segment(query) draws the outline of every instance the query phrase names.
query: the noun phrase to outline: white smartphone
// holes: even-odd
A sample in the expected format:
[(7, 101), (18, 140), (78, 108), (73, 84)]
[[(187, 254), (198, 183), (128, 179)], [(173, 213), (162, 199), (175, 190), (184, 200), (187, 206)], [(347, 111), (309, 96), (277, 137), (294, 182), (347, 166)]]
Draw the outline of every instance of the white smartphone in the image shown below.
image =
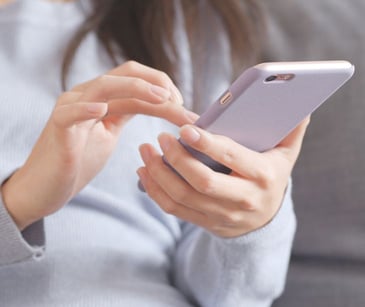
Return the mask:
[[(298, 125), (302, 120), (316, 109), (347, 81), (354, 74), (354, 66), (346, 61), (312, 61), (308, 62), (283, 62), (263, 63), (250, 68), (243, 72), (225, 92), (199, 118), (195, 125), (212, 133), (228, 136), (235, 141), (253, 150), (260, 152), (266, 151), (274, 147)], [(185, 144), (180, 140), (189, 152), (199, 160), (218, 172), (229, 173), (231, 170)]]

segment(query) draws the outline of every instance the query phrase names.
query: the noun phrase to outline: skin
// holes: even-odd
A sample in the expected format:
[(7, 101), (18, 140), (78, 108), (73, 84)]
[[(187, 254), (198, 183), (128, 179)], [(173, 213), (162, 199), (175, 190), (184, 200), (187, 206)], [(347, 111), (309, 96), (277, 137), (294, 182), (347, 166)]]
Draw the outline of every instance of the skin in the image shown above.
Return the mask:
[(95, 79), (79, 85), (60, 96), (48, 121), (25, 164), (14, 173), (0, 188), (5, 205), (11, 216), (21, 230), (38, 220), (59, 210), (100, 172), (113, 151), (123, 128), (134, 114), (145, 114), (163, 118), (181, 127), (180, 136), (186, 143), (232, 169), (232, 173), (228, 175), (217, 173), (196, 160), (182, 147), (174, 136), (164, 133), (159, 136), (159, 142), (164, 155), (172, 166), (184, 179), (177, 175), (164, 163), (158, 151), (149, 144), (143, 144), (139, 149), (145, 165), (136, 171), (147, 193), (164, 211), (177, 217), (200, 226), (221, 237), (236, 237), (260, 228), (269, 222), (279, 210), (292, 169), (299, 154), (303, 138), (309, 119), (304, 121), (274, 149), (263, 153), (254, 152), (223, 136), (211, 134), (192, 125), (198, 116), (182, 108), (182, 98), (177, 88), (166, 74), (135, 62), (130, 61)]
[(112, 153), (119, 138), (121, 131), (134, 114), (145, 114), (163, 118), (179, 126), (194, 122), (197, 116), (183, 108), (181, 95), (169, 77), (164, 73), (132, 61), (130, 61), (93, 80), (79, 85), (59, 97), (54, 109), (44, 129), (24, 165), (15, 172), (1, 187), (1, 191), (5, 206), (21, 231), (34, 222), (60, 209), (89, 182), (99, 173)]
[(185, 125), (180, 130), (180, 136), (190, 146), (204, 153), (233, 170), (231, 174), (227, 175), (215, 172), (192, 157), (172, 135), (164, 133), (159, 136), (159, 142), (164, 155), (169, 163), (181, 176), (176, 175), (162, 160), (161, 155), (149, 144), (145, 144), (140, 147), (140, 152), (145, 165), (138, 170), (141, 181), (148, 194), (166, 212), (202, 227), (214, 234), (221, 237), (231, 238), (246, 234), (261, 227), (270, 222), (280, 208), (290, 174), (300, 151), (303, 137), (310, 118), (307, 118), (275, 148), (263, 153), (254, 152), (236, 143), (227, 137), (211, 134), (192, 125)]

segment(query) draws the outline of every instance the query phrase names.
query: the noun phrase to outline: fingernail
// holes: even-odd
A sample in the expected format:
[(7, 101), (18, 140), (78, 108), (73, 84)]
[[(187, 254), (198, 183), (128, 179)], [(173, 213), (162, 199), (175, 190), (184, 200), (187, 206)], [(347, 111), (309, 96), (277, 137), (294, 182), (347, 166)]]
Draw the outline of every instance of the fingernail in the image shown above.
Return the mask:
[(151, 85), (151, 89), (152, 93), (159, 97), (162, 101), (167, 100), (170, 98), (171, 94), (171, 92), (162, 87), (154, 85)]
[(150, 160), (151, 156), (151, 154), (149, 148), (146, 147), (148, 146), (143, 146), (143, 145), (139, 148), (142, 159), (145, 162), (143, 163), (147, 163)]
[(163, 152), (169, 151), (168, 150), (170, 146), (171, 142), (171, 141), (169, 137), (169, 136), (162, 134), (160, 136), (159, 134), (158, 140), (161, 148)]
[(183, 126), (180, 130), (180, 135), (183, 141), (184, 141), (189, 144), (191, 144), (197, 142), (200, 138), (200, 133), (196, 129), (191, 126)]

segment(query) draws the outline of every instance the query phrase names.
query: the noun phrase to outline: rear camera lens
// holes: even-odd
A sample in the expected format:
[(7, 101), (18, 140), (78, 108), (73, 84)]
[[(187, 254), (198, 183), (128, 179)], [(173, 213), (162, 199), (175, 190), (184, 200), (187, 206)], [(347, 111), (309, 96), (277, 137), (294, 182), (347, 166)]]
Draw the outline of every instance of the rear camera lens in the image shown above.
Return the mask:
[(268, 77), (265, 79), (265, 82), (269, 82), (273, 81), (277, 79), (277, 76), (276, 75), (272, 75)]

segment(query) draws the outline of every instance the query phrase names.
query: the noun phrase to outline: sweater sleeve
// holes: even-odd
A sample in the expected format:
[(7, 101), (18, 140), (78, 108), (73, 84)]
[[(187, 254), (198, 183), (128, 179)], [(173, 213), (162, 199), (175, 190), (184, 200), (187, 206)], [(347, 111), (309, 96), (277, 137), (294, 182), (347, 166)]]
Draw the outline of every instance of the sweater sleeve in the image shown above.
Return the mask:
[(286, 277), (292, 243), (296, 226), (296, 221), (291, 198), (291, 183), (289, 185), (281, 207), (272, 221), (262, 228), (243, 236), (232, 239), (224, 239), (214, 236), (191, 224), (183, 224), (183, 236), (177, 248), (177, 252), (173, 262), (173, 279), (177, 287), (195, 303), (199, 306), (210, 307), (253, 306), (258, 307), (270, 306), (273, 300), (279, 296), (283, 290)]
[(42, 258), (44, 254), (45, 237), (44, 232), (43, 220), (34, 223), (21, 232), (9, 214), (3, 202), (1, 193), (0, 195), (0, 267), (5, 265), (28, 260), (33, 259), (37, 260)]

